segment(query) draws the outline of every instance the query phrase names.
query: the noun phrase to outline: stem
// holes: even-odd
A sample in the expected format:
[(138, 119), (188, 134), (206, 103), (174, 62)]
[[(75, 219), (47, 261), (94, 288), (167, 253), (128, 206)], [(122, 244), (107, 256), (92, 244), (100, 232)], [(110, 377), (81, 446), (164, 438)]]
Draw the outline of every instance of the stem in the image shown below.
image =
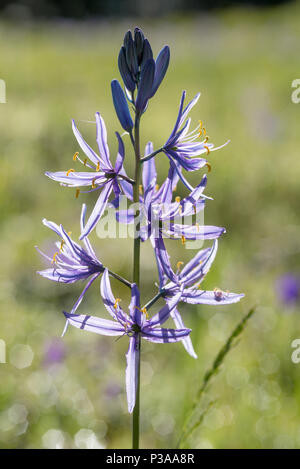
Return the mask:
[[(132, 429), (132, 449), (139, 449), (139, 430), (140, 408), (140, 364), (141, 342), (140, 334), (138, 334), (137, 346), (139, 350), (138, 359), (138, 363), (136, 401), (133, 412)], [(133, 187), (133, 199), (134, 203), (139, 203), (139, 189), (141, 172), (140, 151), (140, 139), (139, 130), (140, 116), (137, 114), (135, 119), (134, 134), (135, 169), (135, 184)], [(133, 281), (140, 289), (140, 238), (138, 234), (140, 229), (140, 222), (138, 222), (136, 226), (136, 231), (134, 240), (133, 261)], [(138, 220), (140, 215), (140, 214), (138, 209), (137, 214)]]
[(148, 311), (153, 304), (160, 298), (165, 294), (165, 290), (163, 289), (162, 289), (143, 307)]
[(159, 153), (163, 151), (163, 147), (161, 148), (160, 148), (152, 153), (140, 159), (141, 163), (143, 163), (149, 160)]
[(118, 274), (108, 269), (109, 274), (113, 277), (121, 282), (127, 286), (131, 289), (132, 288), (132, 284), (128, 281)]

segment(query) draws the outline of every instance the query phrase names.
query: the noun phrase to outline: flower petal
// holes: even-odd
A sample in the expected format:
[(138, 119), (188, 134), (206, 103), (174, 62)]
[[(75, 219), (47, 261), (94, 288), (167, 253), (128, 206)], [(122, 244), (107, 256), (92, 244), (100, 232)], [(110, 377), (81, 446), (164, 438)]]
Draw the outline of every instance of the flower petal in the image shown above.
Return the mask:
[[(182, 339), (182, 343), (187, 352), (194, 358), (197, 359), (197, 353), (196, 355), (190, 336), (190, 334)], [(173, 319), (177, 329), (185, 329), (185, 326), (181, 316), (176, 307), (172, 312), (171, 315), (172, 319)]]
[(77, 328), (82, 329), (99, 334), (103, 335), (112, 336), (118, 336), (123, 335), (125, 331), (123, 327), (118, 323), (113, 321), (100, 318), (94, 316), (86, 315), (82, 315), (70, 314), (64, 311), (64, 314), (69, 324)]
[(131, 293), (131, 302), (129, 306), (130, 316), (133, 323), (134, 324), (138, 324), (136, 325), (141, 326), (142, 318), (142, 314), (140, 308), (140, 293), (138, 288), (135, 282), (132, 286)]
[(102, 157), (105, 168), (101, 168), (102, 170), (107, 169), (108, 169), (112, 170), (113, 168), (111, 163), (110, 160), (109, 148), (107, 142), (107, 132), (104, 120), (103, 119), (99, 112), (96, 112), (95, 116), (96, 120), (96, 139), (98, 146), (100, 154), (100, 157)]
[(223, 305), (235, 303), (241, 300), (244, 296), (244, 294), (238, 294), (226, 292), (222, 292), (221, 290), (211, 291), (203, 291), (196, 289), (192, 288), (190, 289), (186, 289), (183, 293), (181, 299), (183, 301), (190, 304), (198, 304), (219, 305)]
[(110, 194), (112, 190), (112, 182), (108, 182), (105, 186), (101, 192), (92, 212), (86, 225), (82, 233), (81, 234), (80, 239), (82, 239), (90, 233), (96, 225), (99, 220), (101, 217), (106, 207)]
[(74, 120), (72, 120), (72, 129), (75, 136), (79, 145), (87, 157), (96, 165), (102, 162), (98, 155), (92, 149), (83, 138), (81, 134), (77, 128)]
[(138, 376), (138, 370), (139, 356), (140, 352), (138, 346), (138, 339), (136, 335), (133, 335), (130, 339), (128, 351), (126, 355), (127, 364), (126, 371), (126, 388), (128, 405), (128, 409), (129, 413), (132, 413), (134, 409), (136, 400), (136, 396)]
[(190, 334), (191, 329), (171, 329), (161, 328), (153, 329), (149, 328), (148, 330), (143, 330), (142, 337), (146, 340), (156, 343), (172, 343), (177, 342), (182, 340)]

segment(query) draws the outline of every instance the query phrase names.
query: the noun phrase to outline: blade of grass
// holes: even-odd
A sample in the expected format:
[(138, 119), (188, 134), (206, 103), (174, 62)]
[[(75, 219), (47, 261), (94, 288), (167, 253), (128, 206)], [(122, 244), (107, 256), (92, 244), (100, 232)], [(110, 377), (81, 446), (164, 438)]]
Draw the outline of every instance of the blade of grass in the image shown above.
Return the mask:
[(200, 415), (194, 423), (196, 417), (195, 415), (196, 411), (199, 407), (202, 397), (206, 390), (212, 378), (216, 376), (220, 370), (220, 368), (230, 350), (236, 345), (249, 320), (253, 315), (257, 307), (250, 308), (250, 310), (238, 324), (233, 331), (217, 355), (212, 366), (205, 374), (201, 385), (197, 393), (194, 401), (186, 419), (183, 428), (177, 447), (181, 446), (193, 432), (202, 422), (205, 416), (215, 402), (210, 402), (205, 409)]

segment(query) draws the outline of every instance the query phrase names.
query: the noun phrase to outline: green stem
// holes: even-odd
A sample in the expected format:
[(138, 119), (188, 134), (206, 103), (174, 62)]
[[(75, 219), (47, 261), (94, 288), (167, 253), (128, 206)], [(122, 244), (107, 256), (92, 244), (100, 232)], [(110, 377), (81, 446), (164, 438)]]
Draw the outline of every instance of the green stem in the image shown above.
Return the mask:
[[(136, 403), (133, 411), (132, 430), (132, 449), (139, 449), (139, 437), (140, 403), (140, 364), (141, 342), (140, 334), (138, 334), (137, 348), (139, 349), (138, 360), (137, 389), (136, 394)], [(133, 199), (134, 203), (139, 203), (139, 189), (141, 173), (140, 150), (140, 141), (139, 130), (140, 116), (136, 115), (135, 121), (134, 134), (135, 169), (135, 184), (133, 187)], [(134, 240), (133, 261), (133, 281), (140, 289), (140, 237), (136, 235), (138, 234), (140, 229), (140, 223), (138, 222), (136, 226), (136, 231)], [(139, 209), (136, 214), (137, 218), (139, 218)]]

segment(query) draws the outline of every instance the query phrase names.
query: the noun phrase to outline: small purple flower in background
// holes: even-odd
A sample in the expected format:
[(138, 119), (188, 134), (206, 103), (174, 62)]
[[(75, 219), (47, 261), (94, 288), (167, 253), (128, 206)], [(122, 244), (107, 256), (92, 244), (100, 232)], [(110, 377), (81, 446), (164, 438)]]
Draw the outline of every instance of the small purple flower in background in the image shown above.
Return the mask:
[(276, 284), (276, 292), (279, 299), (281, 303), (285, 304), (288, 306), (292, 306), (296, 304), (296, 303), (300, 301), (300, 275), (296, 275), (292, 273), (286, 273), (277, 279)]
[(177, 305), (181, 296), (181, 292), (177, 293), (168, 304), (167, 304), (156, 314), (150, 319), (147, 318), (147, 310), (141, 309), (140, 300), (140, 294), (136, 285), (132, 284), (131, 297), (131, 302), (129, 308), (129, 315), (124, 312), (120, 305), (120, 299), (114, 297), (111, 288), (108, 272), (109, 271), (105, 270), (101, 282), (101, 293), (104, 304), (107, 310), (112, 317), (113, 321), (89, 315), (76, 315), (74, 308), (72, 314), (64, 312), (64, 314), (67, 319), (67, 323), (77, 328), (82, 329), (102, 335), (111, 336), (123, 336), (127, 335), (129, 338), (129, 348), (126, 356), (127, 360), (126, 377), (126, 385), (129, 413), (133, 411), (136, 398), (137, 378), (138, 374), (137, 365), (139, 358), (139, 349), (138, 344), (139, 336), (148, 341), (156, 343), (173, 343), (184, 339), (190, 333), (191, 329), (171, 329), (158, 327), (165, 323), (169, 317), (172, 311)]
[(61, 339), (56, 338), (52, 338), (49, 342), (48, 340), (45, 346), (44, 357), (44, 358), (43, 362), (45, 366), (50, 366), (54, 364), (58, 364), (63, 362), (65, 358), (66, 354), (66, 347), (64, 341)]

